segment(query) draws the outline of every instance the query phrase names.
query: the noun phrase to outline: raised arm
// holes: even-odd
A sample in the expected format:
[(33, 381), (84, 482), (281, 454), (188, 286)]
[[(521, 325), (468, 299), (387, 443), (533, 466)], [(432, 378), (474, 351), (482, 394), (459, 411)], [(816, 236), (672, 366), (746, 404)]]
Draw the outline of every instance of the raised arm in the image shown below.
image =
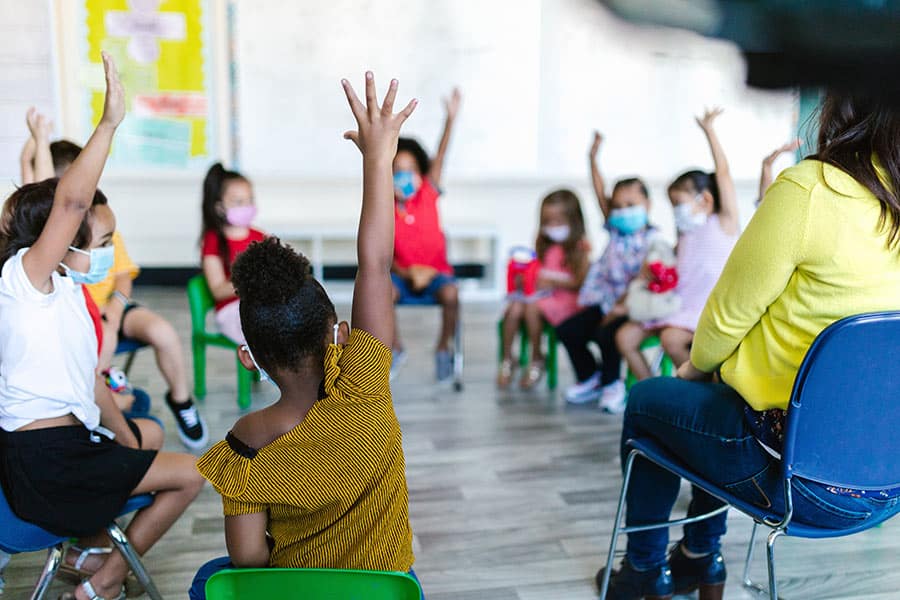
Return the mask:
[(714, 121), (724, 110), (720, 108), (714, 108), (705, 110), (703, 117), (697, 117), (696, 121), (703, 131), (708, 141), (715, 165), (715, 176), (719, 194), (721, 207), (718, 214), (720, 223), (725, 230), (736, 234), (739, 230), (739, 217), (736, 191), (727, 158), (713, 126)]
[(362, 104), (348, 81), (341, 81), (359, 130), (345, 132), (344, 137), (353, 141), (363, 154), (363, 196), (357, 241), (358, 267), (352, 303), (352, 327), (367, 331), (389, 348), (393, 340), (394, 330), (394, 315), (390, 274), (393, 256), (394, 230), (394, 196), (392, 174), (392, 165), (402, 124), (412, 114), (417, 100), (413, 100), (400, 112), (394, 115), (393, 108), (398, 86), (397, 80), (392, 80), (381, 107), (378, 106), (374, 78), (372, 72), (366, 72), (366, 106)]
[(25, 185), (36, 182), (34, 172), (34, 166), (33, 162), (35, 157), (36, 149), (36, 144), (34, 138), (29, 134), (20, 154), (20, 162), (21, 184)]
[(779, 147), (763, 159), (760, 178), (759, 193), (757, 201), (757, 205), (761, 202), (767, 190), (774, 179), (772, 170), (774, 162), (783, 154), (789, 152), (793, 152), (799, 149), (803, 142), (798, 138)]
[(49, 139), (52, 123), (46, 116), (37, 112), (32, 106), (27, 113), (26, 119), (32, 138), (35, 142), (33, 162), (33, 181), (41, 181), (54, 177), (55, 173)]
[(459, 88), (454, 88), (449, 99), (445, 100), (446, 116), (444, 127), (437, 151), (435, 155), (432, 159), (428, 175), (436, 187), (440, 185), (444, 160), (449, 144), (452, 130), (461, 102), (461, 93)]
[(611, 210), (609, 198), (606, 196), (604, 179), (599, 168), (597, 157), (603, 140), (602, 134), (598, 131), (594, 131), (593, 139), (591, 147), (589, 151), (589, 157), (591, 176), (593, 186), (601, 211), (605, 219), (607, 219)]
[(103, 52), (103, 59), (107, 88), (103, 115), (97, 127), (82, 151), (58, 183), (51, 212), (40, 236), (23, 258), (23, 266), (33, 286), (39, 290), (46, 289), (51, 275), (65, 256), (87, 212), (91, 206), (98, 182), (107, 158), (114, 133), (125, 114), (125, 102), (124, 93), (113, 60)]

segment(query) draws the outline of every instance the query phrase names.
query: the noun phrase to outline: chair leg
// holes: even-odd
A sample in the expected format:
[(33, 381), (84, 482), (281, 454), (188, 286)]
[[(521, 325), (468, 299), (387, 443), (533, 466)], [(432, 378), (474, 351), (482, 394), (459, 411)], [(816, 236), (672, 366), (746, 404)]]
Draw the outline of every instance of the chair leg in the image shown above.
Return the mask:
[(162, 597), (148, 573), (138, 555), (132, 547), (124, 533), (114, 521), (107, 528), (108, 534), (116, 547), (126, 560), (136, 577), (143, 587), (147, 595), (153, 600), (162, 600)]
[(463, 387), (462, 378), (464, 366), (463, 340), (462, 335), (462, 325), (461, 320), (458, 316), (454, 334), (454, 346), (453, 361), (454, 379), (453, 386), (455, 391), (460, 392)]
[(194, 372), (194, 394), (195, 398), (200, 399), (206, 398), (206, 345), (201, 341), (194, 339), (192, 343), (193, 366)]
[(42, 600), (54, 577), (62, 560), (63, 552), (63, 545), (60, 543), (49, 549), (47, 559), (41, 574), (31, 596), (31, 600)]
[(547, 334), (547, 340), (548, 346), (546, 366), (547, 372), (547, 383), (549, 391), (553, 391), (557, 388), (558, 382), (558, 347), (556, 334), (555, 330), (552, 326), (548, 326), (545, 330)]
[(621, 525), (633, 463), (638, 453), (633, 450), (627, 457), (622, 485), (611, 538), (606, 566), (601, 584), (599, 600), (605, 600), (608, 590), (611, 573), (613, 566), (618, 538), (620, 534)]
[(237, 366), (237, 375), (238, 391), (237, 400), (240, 410), (246, 410), (250, 408), (251, 400), (251, 389), (253, 378), (253, 373), (245, 368), (241, 363), (239, 358), (236, 358)]
[(756, 585), (752, 580), (750, 576), (750, 570), (754, 552), (757, 533), (758, 533), (759, 523), (755, 521), (754, 522), (748, 547), (744, 567), (742, 580), (744, 588), (757, 589)]
[(123, 370), (126, 376), (128, 376), (137, 354), (136, 350), (129, 353), (128, 354)]
[(768, 534), (766, 547), (767, 551), (767, 560), (769, 587), (769, 594), (770, 600), (778, 600), (777, 589), (777, 583), (775, 569), (774, 544), (778, 537), (785, 534), (783, 529), (775, 529)]

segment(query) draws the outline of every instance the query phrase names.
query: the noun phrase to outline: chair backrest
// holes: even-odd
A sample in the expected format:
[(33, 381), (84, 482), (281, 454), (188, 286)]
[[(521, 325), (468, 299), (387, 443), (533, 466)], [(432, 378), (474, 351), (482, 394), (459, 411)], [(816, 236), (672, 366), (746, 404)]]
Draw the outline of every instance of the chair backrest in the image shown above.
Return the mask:
[(206, 315), (216, 304), (204, 276), (201, 273), (190, 278), (187, 285), (187, 292), (190, 308), (192, 327), (192, 332), (205, 332)]
[(840, 487), (865, 490), (900, 487), (900, 459), (898, 455), (897, 435), (900, 430), (900, 362), (894, 354), (900, 347), (900, 311), (857, 315), (839, 320), (821, 332), (809, 349), (796, 377), (788, 413), (783, 456), (785, 473)]
[(207, 600), (403, 600), (420, 600), (421, 590), (416, 580), (406, 573), (350, 570), (261, 568), (257, 569), (238, 569), (222, 571), (209, 578), (205, 587)]
[(37, 551), (52, 547), (59, 543), (63, 542), (66, 538), (54, 535), (37, 526), (19, 519), (13, 512), (6, 499), (1, 487), (0, 489), (0, 549), (9, 554)]

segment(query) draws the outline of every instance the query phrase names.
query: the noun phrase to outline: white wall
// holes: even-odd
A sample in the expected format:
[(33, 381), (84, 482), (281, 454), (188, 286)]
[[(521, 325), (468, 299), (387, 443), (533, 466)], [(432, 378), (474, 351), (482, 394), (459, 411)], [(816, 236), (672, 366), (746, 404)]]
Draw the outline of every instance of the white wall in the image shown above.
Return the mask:
[[(713, 168), (702, 135), (692, 119), (705, 102), (726, 106), (719, 129), (735, 173), (746, 221), (756, 196), (756, 181), (761, 158), (792, 135), (795, 102), (790, 94), (748, 91), (742, 86), (743, 66), (737, 53), (731, 46), (683, 32), (640, 30), (617, 21), (593, 0), (540, 1), (540, 59), (536, 122), (538, 169), (509, 176), (492, 175), (489, 169), (473, 169), (470, 157), (460, 155), (473, 146), (460, 138), (473, 127), (485, 135), (492, 133), (490, 119), (479, 113), (478, 89), (466, 89), (459, 134), (446, 166), (443, 218), (448, 231), (456, 224), (493, 224), (500, 234), (501, 247), (534, 241), (538, 202), (553, 187), (571, 186), (580, 193), (596, 250), (604, 243), (599, 214), (588, 183), (586, 152), (593, 126), (605, 132), (606, 141), (601, 159), (610, 184), (617, 177), (634, 174), (644, 177), (652, 189), (653, 219), (671, 233), (671, 213), (664, 191), (669, 180), (680, 171), (694, 166)], [(144, 177), (105, 175), (101, 185), (110, 198), (133, 258), (145, 266), (185, 266), (197, 264), (201, 175), (156, 177), (150, 172)], [(360, 200), (359, 157), (349, 150), (340, 174), (321, 176), (305, 171), (302, 176), (274, 169), (271, 174), (247, 172), (255, 184), (262, 226), (274, 229), (285, 223), (341, 222), (355, 227)], [(410, 129), (433, 149), (440, 126), (440, 109), (421, 107), (420, 120), (410, 122)], [(265, 136), (282, 136), (277, 145), (304, 147), (304, 136), (268, 124)], [(291, 22), (271, 21), (271, 37), (303, 35), (302, 29)], [(273, 69), (288, 72), (303, 56), (272, 55)], [(284, 105), (267, 91), (256, 100), (273, 111)], [(0, 170), (7, 189), (14, 169), (7, 160)], [(338, 84), (326, 101), (344, 109)], [(13, 38), (1, 36), (0, 57), (8, 56)], [(238, 1), (238, 12), (251, 10), (258, 2)], [(427, 89), (449, 88), (455, 81), (442, 79)], [(505, 101), (533, 105), (536, 99), (509, 97)], [(443, 71), (442, 57), (434, 57), (435, 77)], [(513, 137), (502, 142), (514, 148), (518, 141)], [(335, 82), (347, 73), (334, 73)], [(306, 11), (320, 4), (308, 2)]]

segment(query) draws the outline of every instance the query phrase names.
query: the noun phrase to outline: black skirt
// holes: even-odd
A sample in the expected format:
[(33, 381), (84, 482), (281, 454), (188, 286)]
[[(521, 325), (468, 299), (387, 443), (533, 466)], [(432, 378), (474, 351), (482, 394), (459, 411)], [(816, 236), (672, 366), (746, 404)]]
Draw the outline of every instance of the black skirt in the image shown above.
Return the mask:
[(68, 537), (89, 536), (102, 531), (116, 516), (146, 473), (157, 454), (156, 450), (141, 450), (125, 447), (101, 434), (93, 433), (82, 426), (65, 426), (42, 429), (11, 432), (0, 430), (0, 483), (11, 509), (21, 519), (39, 526), (56, 535)]

